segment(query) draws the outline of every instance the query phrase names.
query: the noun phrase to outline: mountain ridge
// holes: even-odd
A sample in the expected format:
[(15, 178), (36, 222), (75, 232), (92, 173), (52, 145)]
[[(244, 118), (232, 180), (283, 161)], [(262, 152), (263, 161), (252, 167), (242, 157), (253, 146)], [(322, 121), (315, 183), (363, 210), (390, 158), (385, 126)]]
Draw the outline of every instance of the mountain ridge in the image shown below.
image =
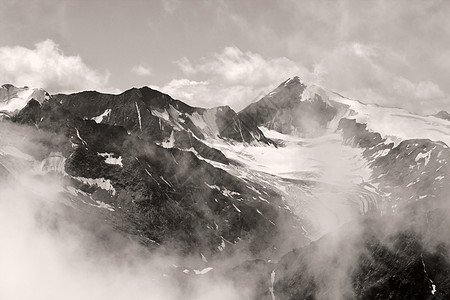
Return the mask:
[[(147, 88), (134, 88), (117, 95), (89, 91), (66, 95), (56, 94), (43, 101), (28, 99), (24, 107), (0, 124), (7, 127), (0, 141), (0, 177), (18, 181), (27, 169), (36, 180), (48, 177), (61, 178), (60, 196), (76, 215), (88, 210), (121, 233), (128, 235), (152, 251), (171, 251), (181, 256), (198, 255), (194, 265), (198, 273), (221, 270), (221, 260), (235, 259), (234, 265), (225, 271), (237, 287), (246, 282), (254, 291), (255, 299), (279, 299), (355, 297), (382, 299), (390, 295), (401, 298), (444, 297), (450, 293), (450, 283), (445, 279), (450, 270), (447, 253), (450, 241), (441, 232), (448, 222), (447, 206), (449, 189), (450, 133), (444, 120), (411, 114), (403, 110), (363, 104), (315, 86), (309, 86), (295, 76), (280, 84), (275, 90), (238, 113), (227, 106), (208, 109), (192, 107), (163, 93)], [(15, 131), (40, 145), (31, 147), (18, 142), (8, 145)], [(189, 268), (179, 274), (190, 274)]]

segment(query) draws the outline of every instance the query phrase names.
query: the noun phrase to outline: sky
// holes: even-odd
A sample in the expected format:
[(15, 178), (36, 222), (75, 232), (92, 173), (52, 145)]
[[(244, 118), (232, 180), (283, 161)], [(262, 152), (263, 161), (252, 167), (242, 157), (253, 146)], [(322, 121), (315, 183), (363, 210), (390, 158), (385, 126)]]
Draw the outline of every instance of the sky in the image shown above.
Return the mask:
[(238, 111), (269, 92), (289, 77), (299, 75), (306, 83), (317, 84), (362, 102), (402, 108), (421, 114), (432, 114), (443, 109), (450, 111), (450, 22), (450, 1), (399, 0), (395, 1), (323, 0), (130, 0), (0, 0), (0, 83), (11, 83), (18, 86), (41, 87), (52, 93), (94, 90), (118, 94), (132, 87), (150, 86), (192, 105), (206, 107), (228, 105)]

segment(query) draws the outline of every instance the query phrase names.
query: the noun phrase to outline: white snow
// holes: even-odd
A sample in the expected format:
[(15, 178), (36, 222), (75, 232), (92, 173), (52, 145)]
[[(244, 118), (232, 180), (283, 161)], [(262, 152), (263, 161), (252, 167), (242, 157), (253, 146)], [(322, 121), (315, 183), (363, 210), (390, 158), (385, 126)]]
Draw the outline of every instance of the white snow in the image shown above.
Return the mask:
[(97, 205), (98, 203), (97, 207), (100, 208), (106, 209), (110, 211), (115, 211), (113, 207), (110, 205), (106, 203), (100, 201), (96, 201)]
[(322, 137), (316, 138), (297, 138), (290, 136), (283, 135), (277, 132), (261, 127), (261, 129), (268, 138), (276, 137), (278, 140), (283, 139), (284, 147), (275, 148), (263, 145), (259, 145), (249, 146), (242, 143), (236, 143), (232, 144), (217, 140), (207, 140), (206, 143), (220, 150), (229, 158), (237, 161), (250, 169), (267, 173), (289, 179), (297, 179), (314, 180), (339, 184), (358, 183), (369, 180), (371, 172), (367, 162), (362, 156), (362, 149), (355, 148), (348, 146), (342, 144), (342, 139), (341, 135), (331, 132)]
[(91, 118), (91, 120), (93, 120), (97, 123), (101, 123), (104, 117), (109, 116), (111, 112), (111, 109), (106, 109), (103, 113), (98, 116)]
[(75, 128), (78, 139), (85, 145), (87, 145), (87, 144), (84, 139), (81, 138), (79, 131), (77, 128)]
[(367, 129), (371, 131), (380, 133), (383, 138), (390, 138), (396, 145), (403, 140), (412, 139), (429, 139), (435, 141), (441, 141), (450, 146), (450, 128), (448, 121), (431, 116), (420, 116), (399, 108), (391, 108), (383, 107), (372, 104), (366, 104), (340, 96), (332, 92), (328, 92), (329, 99), (347, 105), (354, 113), (346, 118), (355, 119), (358, 123), (367, 123)]
[(194, 112), (190, 117), (191, 121), (195, 124), (194, 125), (201, 129), (202, 132), (206, 135), (213, 138), (218, 136), (219, 135), (219, 131), (218, 127), (216, 123), (216, 117), (217, 109), (219, 108), (210, 108), (212, 109), (208, 109), (201, 114), (197, 113), (199, 112)]
[(172, 130), (170, 137), (166, 140), (164, 140), (161, 144), (162, 147), (167, 148), (173, 148), (175, 144), (174, 130), (173, 132)]
[(420, 153), (416, 156), (415, 161), (416, 162), (418, 162), (421, 158), (425, 159), (425, 166), (429, 163), (431, 155), (431, 151), (429, 151), (425, 153)]
[(73, 178), (82, 182), (88, 185), (92, 186), (96, 186), (100, 188), (110, 192), (113, 196), (116, 194), (116, 190), (115, 189), (112, 185), (110, 179), (98, 178), (92, 179), (94, 178), (77, 177), (73, 177)]
[(165, 109), (161, 112), (156, 109), (151, 109), (151, 111), (152, 115), (153, 115), (161, 119), (163, 119), (167, 121), (169, 121), (170, 117), (168, 112)]
[(166, 180), (165, 181), (164, 177), (160, 176), (161, 180), (165, 183), (171, 188), (174, 190), (173, 186)]
[(203, 275), (211, 271), (212, 270), (214, 269), (212, 267), (208, 267), (206, 268), (205, 268), (201, 270), (194, 269), (194, 271), (195, 275)]
[(431, 293), (434, 295), (437, 290), (436, 289), (436, 285), (434, 284), (430, 284), (432, 285), (432, 289)]
[(219, 251), (223, 251), (225, 249), (226, 245), (224, 240), (223, 237), (221, 243), (218, 247)]
[(423, 270), (430, 283), (432, 288), (431, 293), (432, 294), (434, 295), (435, 294), (437, 290), (436, 291), (436, 286), (433, 281), (429, 276), (427, 272), (425, 263), (423, 257), (422, 253), (421, 256), (421, 257), (423, 268)]
[(439, 181), (445, 178), (445, 176), (441, 176), (443, 175), (437, 177), (436, 176), (435, 181)]
[[(25, 107), (28, 102), (33, 98), (41, 103), (45, 100), (49, 98), (47, 93), (42, 89), (38, 88), (20, 87), (13, 87), (8, 93), (10, 98), (0, 99), (0, 111), (3, 111), (9, 114), (12, 114), (20, 110)], [(0, 89), (4, 89), (3, 85)]]
[(240, 194), (236, 192), (232, 191), (229, 190), (224, 187), (220, 187), (216, 185), (209, 185), (208, 183), (204, 182), (209, 188), (218, 190), (219, 191), (225, 196), (228, 197), (240, 196)]
[(135, 104), (137, 112), (139, 124), (140, 129), (142, 132), (142, 123), (140, 111), (138, 105), (136, 101)]
[[(364, 188), (359, 184), (369, 182), (371, 175), (371, 170), (366, 159), (362, 155), (363, 150), (343, 144), (342, 135), (330, 131), (320, 138), (302, 138), (286, 135), (261, 127), (264, 134), (271, 139), (276, 139), (285, 146), (277, 148), (273, 146), (261, 145), (251, 145), (215, 139), (207, 139), (205, 143), (220, 150), (230, 159), (237, 161), (239, 165), (229, 165), (213, 164), (248, 182), (247, 187), (255, 190), (260, 194), (255, 200), (270, 202), (268, 196), (262, 195), (265, 187), (279, 190), (287, 207), (301, 218), (311, 222), (311, 226), (307, 231), (307, 237), (315, 240), (321, 237), (324, 233), (334, 230), (344, 223), (366, 211), (369, 203), (376, 202), (376, 192)], [(222, 191), (222, 187), (211, 185), (209, 187)], [(252, 182), (263, 188), (257, 190)], [(273, 224), (272, 220), (267, 221)]]
[(105, 163), (114, 165), (118, 165), (122, 167), (123, 167), (122, 158), (120, 155), (118, 158), (115, 158), (113, 153), (99, 153), (97, 154), (105, 158)]
[(284, 86), (288, 85), (291, 81), (298, 80), (301, 82), (299, 83), (303, 83), (301, 79), (297, 76), (293, 76), (295, 77), (291, 77), (284, 82)]

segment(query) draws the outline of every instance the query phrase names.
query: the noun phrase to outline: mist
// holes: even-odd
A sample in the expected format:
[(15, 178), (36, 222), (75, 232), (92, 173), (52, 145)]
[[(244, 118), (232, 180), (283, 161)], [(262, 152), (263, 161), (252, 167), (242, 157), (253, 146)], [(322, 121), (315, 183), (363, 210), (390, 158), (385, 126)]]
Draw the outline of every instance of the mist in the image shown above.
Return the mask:
[[(81, 209), (74, 198), (68, 197), (66, 177), (52, 173), (42, 174), (41, 163), (51, 152), (60, 150), (69, 152), (70, 146), (64, 137), (40, 131), (36, 128), (0, 122), (0, 235), (2, 239), (0, 250), (0, 299), (193, 299), (255, 299), (257, 278), (249, 271), (243, 271), (247, 286), (238, 285), (221, 271), (238, 265), (250, 257), (238, 253), (228, 259), (214, 263), (205, 263), (198, 257), (182, 256), (170, 253), (169, 249), (150, 249), (143, 246), (134, 238), (113, 228), (96, 209)], [(309, 158), (310, 167), (320, 169), (316, 180), (320, 183), (306, 192), (293, 189), (289, 193), (299, 196), (287, 199), (298, 215), (304, 213), (301, 206), (295, 208), (295, 201), (303, 200), (310, 201), (310, 221), (319, 228), (310, 245), (290, 252), (278, 262), (273, 261), (275, 295), (279, 300), (288, 288), (283, 285), (284, 267), (299, 271), (300, 280), (294, 282), (297, 288), (305, 288), (315, 299), (355, 299), (355, 276), (361, 263), (377, 259), (370, 250), (371, 243), (394, 253), (400, 251), (396, 242), (402, 234), (408, 231), (419, 244), (425, 271), (428, 257), (441, 252), (448, 256), (447, 247), (443, 253), (439, 247), (450, 242), (447, 218), (442, 223), (436, 213), (436, 209), (449, 212), (448, 202), (441, 202), (438, 207), (416, 206), (400, 214), (380, 216), (380, 208), (374, 205), (369, 212), (365, 207), (367, 199), (361, 194), (371, 175), (364, 173), (363, 179), (356, 176), (367, 171), (367, 164), (361, 160), (363, 151), (343, 144), (340, 136), (332, 131), (320, 138), (310, 139), (297, 139), (293, 142), (302, 152), (297, 156), (293, 155), (294, 148), (271, 148), (276, 156), (283, 152), (291, 165), (297, 163), (303, 168), (305, 158)], [(301, 238), (288, 232), (277, 239), (294, 240)], [(205, 274), (193, 275), (213, 266), (212, 271)], [(430, 224), (440, 225), (436, 231)], [(265, 283), (269, 290), (270, 276)], [(433, 273), (428, 271), (431, 283)], [(309, 194), (315, 197), (305, 198)]]
[(65, 177), (51, 173), (43, 175), (39, 168), (41, 160), (50, 152), (49, 141), (54, 141), (56, 146), (61, 140), (55, 135), (43, 133), (33, 128), (0, 122), (0, 166), (2, 170), (0, 178), (0, 235), (2, 239), (0, 250), (0, 298), (9, 300), (42, 299), (191, 299), (244, 299), (251, 296), (247, 290), (245, 295), (234, 287), (233, 283), (213, 270), (206, 274), (195, 275), (182, 273), (185, 267), (202, 270), (206, 266), (198, 264), (198, 258), (177, 256), (166, 251), (152, 251), (139, 244), (135, 239), (119, 232), (102, 219), (102, 214), (81, 209), (65, 191)]

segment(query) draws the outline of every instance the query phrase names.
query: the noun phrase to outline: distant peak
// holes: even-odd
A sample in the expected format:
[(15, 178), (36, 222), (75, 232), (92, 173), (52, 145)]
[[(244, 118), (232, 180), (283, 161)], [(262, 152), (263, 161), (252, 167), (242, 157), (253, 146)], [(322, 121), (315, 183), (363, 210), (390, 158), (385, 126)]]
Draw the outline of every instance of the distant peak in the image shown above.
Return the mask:
[(448, 120), (450, 121), (450, 115), (447, 111), (443, 110), (440, 111), (434, 115), (435, 117), (443, 119)]
[(8, 89), (15, 88), (15, 86), (11, 84), (4, 84), (0, 87), (3, 88)]

